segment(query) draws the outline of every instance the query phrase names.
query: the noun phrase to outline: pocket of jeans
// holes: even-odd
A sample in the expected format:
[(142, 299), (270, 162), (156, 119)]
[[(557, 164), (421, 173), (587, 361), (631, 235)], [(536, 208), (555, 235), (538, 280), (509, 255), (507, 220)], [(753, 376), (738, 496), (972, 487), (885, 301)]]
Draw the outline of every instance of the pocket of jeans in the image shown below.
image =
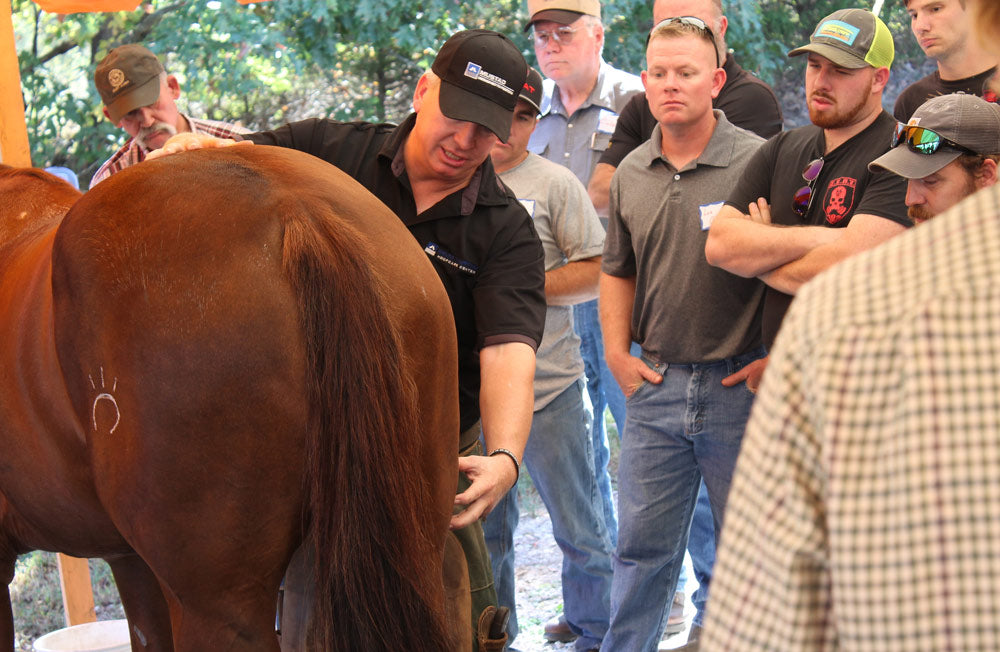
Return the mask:
[[(641, 356), (641, 360), (652, 370), (662, 376), (666, 371), (667, 364), (662, 363), (658, 363), (644, 356)], [(626, 402), (630, 401), (641, 393), (647, 386), (651, 384), (649, 380), (643, 379), (642, 381), (632, 393), (626, 397)]]

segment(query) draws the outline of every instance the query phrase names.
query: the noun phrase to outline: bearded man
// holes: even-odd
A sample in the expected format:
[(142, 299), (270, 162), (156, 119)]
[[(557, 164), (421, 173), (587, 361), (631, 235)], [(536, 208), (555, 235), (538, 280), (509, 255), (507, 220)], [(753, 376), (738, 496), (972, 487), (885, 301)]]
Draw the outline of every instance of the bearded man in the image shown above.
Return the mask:
[[(882, 99), (894, 53), (892, 37), (884, 22), (865, 9), (843, 9), (822, 18), (807, 45), (788, 52), (790, 57), (806, 55), (805, 89), (811, 124), (776, 135), (756, 152), (741, 179), (711, 225), (705, 249), (708, 262), (740, 276), (761, 278), (767, 285), (763, 316), (764, 342), (770, 348), (789, 304), (800, 286), (820, 272), (854, 254), (884, 242), (911, 225), (904, 202), (906, 187), (903, 179), (882, 170), (869, 171), (868, 163), (888, 151), (897, 122), (882, 107)], [(745, 373), (762, 373), (763, 363)]]

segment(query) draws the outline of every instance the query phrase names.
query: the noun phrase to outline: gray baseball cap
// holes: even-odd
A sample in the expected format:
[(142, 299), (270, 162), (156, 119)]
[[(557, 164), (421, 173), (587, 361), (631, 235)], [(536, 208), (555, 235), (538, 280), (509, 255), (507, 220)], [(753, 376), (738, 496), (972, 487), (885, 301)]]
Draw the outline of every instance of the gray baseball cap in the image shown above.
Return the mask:
[(905, 126), (923, 128), (954, 144), (942, 143), (930, 154), (914, 151), (907, 143), (902, 142), (869, 164), (870, 171), (880, 167), (905, 178), (922, 178), (937, 172), (964, 153), (985, 154), (1000, 154), (1000, 106), (973, 95), (957, 93), (931, 98), (918, 108)]

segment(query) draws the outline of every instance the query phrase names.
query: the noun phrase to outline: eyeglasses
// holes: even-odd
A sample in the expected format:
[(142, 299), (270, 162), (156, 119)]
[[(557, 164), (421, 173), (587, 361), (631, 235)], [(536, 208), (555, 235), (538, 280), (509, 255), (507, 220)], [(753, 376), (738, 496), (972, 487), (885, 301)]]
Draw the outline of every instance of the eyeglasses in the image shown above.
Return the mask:
[(892, 141), (891, 146), (895, 147), (905, 142), (911, 151), (929, 155), (935, 153), (942, 145), (966, 152), (972, 152), (969, 149), (954, 142), (927, 128), (913, 125), (898, 123)]
[(818, 177), (824, 165), (824, 159), (821, 157), (807, 164), (802, 173), (802, 177), (806, 180), (807, 184), (798, 190), (793, 196), (792, 205), (793, 210), (798, 216), (803, 217), (807, 215), (811, 206), (813, 195), (813, 184)]
[(533, 36), (536, 47), (543, 48), (547, 46), (550, 40), (561, 46), (569, 45), (572, 43), (575, 34), (580, 28), (572, 28), (568, 26), (563, 26), (551, 31), (539, 30), (533, 28)]
[(646, 42), (647, 48), (652, 35), (658, 28), (672, 24), (677, 24), (695, 28), (705, 36), (707, 40), (711, 42), (715, 51), (717, 68), (721, 66), (719, 55), (718, 48), (714, 34), (706, 22), (699, 18), (692, 16), (679, 16), (667, 18), (656, 24), (647, 37)]

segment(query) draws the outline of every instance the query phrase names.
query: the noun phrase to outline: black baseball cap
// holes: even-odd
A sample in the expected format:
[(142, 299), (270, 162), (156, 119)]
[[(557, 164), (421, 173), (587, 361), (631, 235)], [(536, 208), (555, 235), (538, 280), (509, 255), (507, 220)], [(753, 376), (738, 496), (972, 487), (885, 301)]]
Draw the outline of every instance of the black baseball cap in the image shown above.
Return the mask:
[(448, 118), (476, 123), (489, 129), (503, 142), (507, 142), (518, 96), (527, 78), (528, 65), (518, 49), (506, 36), (489, 30), (465, 30), (452, 35), (442, 46), (430, 68), (441, 80), (439, 99), (440, 111)]
[(541, 104), (543, 93), (543, 82), (541, 74), (533, 67), (529, 67), (528, 76), (519, 95), (519, 99), (526, 101), (539, 113), (541, 112)]

